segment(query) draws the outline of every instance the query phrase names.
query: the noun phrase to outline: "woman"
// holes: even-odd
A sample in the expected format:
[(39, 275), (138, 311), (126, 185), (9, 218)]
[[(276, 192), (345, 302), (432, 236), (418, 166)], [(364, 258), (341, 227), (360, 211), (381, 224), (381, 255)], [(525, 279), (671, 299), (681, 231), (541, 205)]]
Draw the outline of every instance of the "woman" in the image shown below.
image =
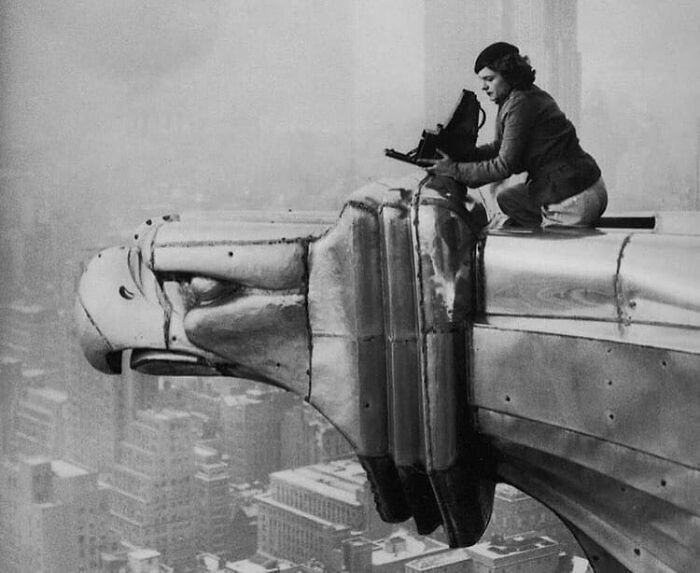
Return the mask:
[(514, 174), (527, 172), (527, 182), (503, 189), (496, 198), (500, 208), (509, 218), (508, 225), (529, 227), (548, 224), (593, 226), (607, 207), (607, 194), (600, 170), (594, 159), (580, 147), (574, 126), (561, 111), (552, 97), (534, 84), (535, 71), (516, 46), (503, 42), (498, 42), (485, 48), (476, 60), (474, 70), (482, 82), (482, 88), (491, 100), (498, 105), (495, 142), (477, 148), (477, 161), (460, 163), (454, 162), (444, 154), (427, 169), (430, 174), (450, 177), (472, 188), (503, 180)]

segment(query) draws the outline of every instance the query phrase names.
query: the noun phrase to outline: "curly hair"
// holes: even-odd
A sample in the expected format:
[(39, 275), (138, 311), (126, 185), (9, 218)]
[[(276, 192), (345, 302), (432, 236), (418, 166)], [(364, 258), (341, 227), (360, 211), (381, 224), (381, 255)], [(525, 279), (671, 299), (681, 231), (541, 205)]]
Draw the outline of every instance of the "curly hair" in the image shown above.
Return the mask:
[(517, 53), (510, 53), (499, 58), (488, 66), (493, 70), (500, 73), (509, 85), (513, 88), (527, 89), (532, 86), (535, 80), (536, 71), (533, 69), (527, 56), (523, 56)]

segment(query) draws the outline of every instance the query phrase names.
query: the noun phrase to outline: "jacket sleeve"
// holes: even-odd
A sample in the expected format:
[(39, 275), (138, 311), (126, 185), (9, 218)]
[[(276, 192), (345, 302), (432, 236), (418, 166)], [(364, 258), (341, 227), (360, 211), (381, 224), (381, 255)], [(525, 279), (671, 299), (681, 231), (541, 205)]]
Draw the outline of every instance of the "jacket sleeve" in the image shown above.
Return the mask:
[(499, 152), (500, 146), (500, 140), (497, 140), (490, 143), (477, 147), (475, 151), (475, 159), (478, 161), (488, 160), (497, 157)]
[(524, 172), (524, 160), (530, 134), (535, 122), (536, 116), (535, 110), (526, 97), (519, 94), (515, 94), (505, 103), (501, 119), (502, 123), (502, 138), (496, 155), (492, 158), (474, 162), (454, 163), (453, 172), (450, 176), (470, 187), (478, 187), (493, 182), (502, 180), (514, 174)]

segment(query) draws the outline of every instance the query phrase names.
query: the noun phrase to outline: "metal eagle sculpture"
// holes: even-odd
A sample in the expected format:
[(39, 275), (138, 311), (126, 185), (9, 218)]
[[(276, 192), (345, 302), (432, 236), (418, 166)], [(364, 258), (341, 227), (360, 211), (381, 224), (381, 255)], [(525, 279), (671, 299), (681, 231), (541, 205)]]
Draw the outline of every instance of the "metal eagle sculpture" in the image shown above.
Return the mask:
[(131, 245), (102, 250), (89, 264), (79, 284), (76, 312), (80, 344), (89, 362), (102, 372), (120, 373), (122, 352), (130, 352), (130, 367), (151, 374), (243, 377), (281, 387), (300, 395), (339, 428), (354, 447), (370, 479), (381, 516), (392, 523), (412, 517), (423, 534), (442, 524), (452, 547), (476, 544), (489, 521), (496, 482), (508, 482), (550, 507), (574, 533), (596, 571), (694, 571), (700, 561), (699, 425), (700, 383), (700, 218), (695, 214), (661, 214), (608, 221), (596, 229), (553, 228), (522, 230), (486, 226), (480, 208), (430, 188), (417, 174), (400, 181), (373, 183), (351, 195), (338, 217), (309, 213), (248, 213), (150, 219), (138, 230)]

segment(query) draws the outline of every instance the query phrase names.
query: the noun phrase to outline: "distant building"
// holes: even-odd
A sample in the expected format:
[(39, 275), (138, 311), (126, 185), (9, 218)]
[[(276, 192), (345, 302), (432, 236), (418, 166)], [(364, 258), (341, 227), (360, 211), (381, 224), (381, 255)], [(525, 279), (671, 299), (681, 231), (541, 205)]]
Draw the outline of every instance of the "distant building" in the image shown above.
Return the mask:
[(96, 573), (100, 572), (100, 551), (109, 549), (113, 541), (109, 533), (108, 491), (98, 486), (97, 475), (64, 461), (50, 461), (46, 458), (21, 456), (15, 461), (5, 460), (0, 467), (0, 569), (5, 573), (34, 573), (41, 571)]
[(559, 554), (562, 548), (557, 542), (550, 538), (532, 533), (527, 533), (515, 536), (478, 544), (466, 549), (473, 560), (473, 573), (555, 573), (559, 563)]
[(58, 310), (40, 302), (18, 299), (10, 302), (0, 305), (0, 353), (20, 359), (26, 369), (49, 371), (58, 370), (63, 363), (65, 349), (63, 345), (65, 338)]
[(545, 506), (530, 496), (507, 484), (498, 484), (494, 500), (494, 508), (491, 520), (482, 538), (487, 539), (494, 537), (511, 537), (520, 533), (534, 531), (552, 538), (563, 545), (566, 551), (572, 554), (581, 553), (581, 550), (570, 532), (558, 517)]
[(303, 569), (298, 565), (290, 561), (279, 559), (273, 559), (260, 555), (255, 555), (248, 559), (226, 562), (223, 568), (218, 573), (298, 573)]
[(340, 431), (327, 421), (323, 416), (308, 405), (300, 403), (295, 405), (285, 413), (281, 425), (281, 457), (280, 464), (282, 468), (292, 468), (316, 464), (341, 458), (354, 454), (351, 444), (347, 440)]
[(230, 529), (230, 515), (231, 497), (229, 491), (230, 474), (227, 464), (221, 460), (220, 452), (200, 446), (195, 446), (194, 451), (196, 472), (194, 476), (195, 518), (195, 535), (197, 552), (225, 555), (229, 549), (231, 542), (229, 537)]
[(224, 396), (221, 408), (222, 444), (231, 461), (231, 480), (236, 483), (249, 483), (260, 480), (266, 480), (269, 473), (280, 469), (280, 422), (292, 399), (287, 393), (274, 389), (250, 389), (245, 394)]
[(385, 539), (375, 543), (375, 548), (372, 553), (372, 573), (403, 573), (409, 562), (419, 558), (424, 558), (428, 556), (435, 556), (449, 550), (448, 545), (427, 537), (415, 536), (406, 532), (396, 532)]
[(445, 552), (419, 559), (414, 560), (406, 564), (405, 573), (472, 573), (473, 569), (472, 560), (468, 553), (463, 549), (453, 549)]
[(64, 454), (65, 440), (65, 431), (68, 397), (65, 393), (46, 387), (30, 387), (25, 390), (24, 396), (19, 400), (15, 417), (15, 451), (27, 455), (43, 455), (53, 459), (62, 458)]
[(195, 466), (190, 417), (187, 413), (167, 410), (160, 411), (146, 410), (137, 413), (135, 419), (127, 426), (126, 437), (121, 443), (118, 463), (114, 466), (112, 481), (112, 525), (123, 541), (137, 547), (156, 549), (161, 555), (162, 562), (173, 567), (177, 573), (191, 570), (194, 564), (195, 550)]
[(19, 390), (22, 373), (22, 361), (9, 355), (2, 355), (0, 358), (0, 456), (9, 454), (12, 438), (17, 402), (17, 397)]
[(174, 569), (161, 563), (161, 554), (157, 551), (150, 549), (140, 549), (128, 553), (128, 573), (172, 573)]
[(258, 497), (259, 510), (258, 525), (258, 550), (263, 553), (301, 563), (316, 559), (327, 565), (336, 561), (335, 551), (344, 539), (361, 533), (372, 540), (385, 535), (392, 529), (382, 522), (376, 512), (364, 470), (357, 461), (348, 459), (277, 472), (270, 475), (270, 488), (267, 493)]
[(84, 358), (76, 354), (72, 365), (73, 371), (66, 381), (66, 391), (69, 396), (69, 408), (67, 430), (67, 457), (73, 461), (100, 472), (109, 472), (116, 460), (119, 443), (124, 439), (126, 426), (136, 415), (137, 411), (149, 408), (157, 389), (157, 379), (125, 368), (123, 374), (119, 376), (102, 374), (91, 367)]
[(232, 560), (248, 558), (256, 552), (257, 546), (258, 518), (259, 510), (256, 496), (263, 494), (266, 488), (259, 482), (255, 484), (231, 484), (231, 510), (230, 531), (229, 535), (230, 543), (228, 552)]

